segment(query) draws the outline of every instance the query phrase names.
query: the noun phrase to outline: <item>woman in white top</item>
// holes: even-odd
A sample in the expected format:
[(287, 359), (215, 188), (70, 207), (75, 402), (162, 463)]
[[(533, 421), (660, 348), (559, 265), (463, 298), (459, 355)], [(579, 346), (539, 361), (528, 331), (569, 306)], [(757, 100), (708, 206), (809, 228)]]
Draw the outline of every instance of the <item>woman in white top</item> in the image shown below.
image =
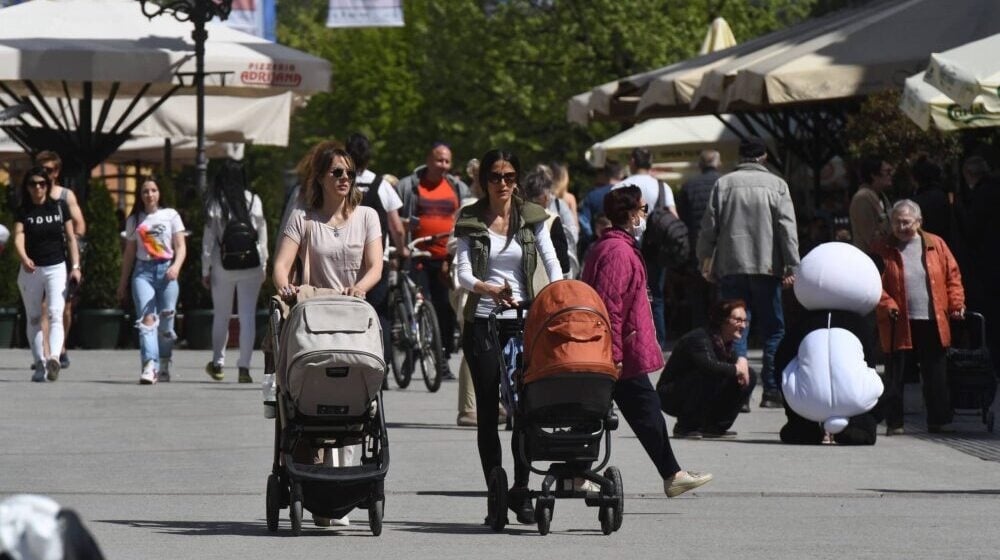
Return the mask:
[(119, 300), (124, 300), (130, 277), (132, 294), (135, 306), (136, 324), (140, 334), (141, 367), (140, 384), (152, 384), (160, 380), (169, 382), (169, 366), (176, 335), (173, 328), (179, 291), (177, 279), (186, 255), (184, 224), (175, 209), (159, 207), (160, 191), (154, 179), (148, 178), (141, 183), (139, 195), (126, 222), (126, 244), (123, 256), (120, 282), (117, 292)]
[[(300, 284), (339, 290), (343, 294), (362, 298), (380, 280), (383, 260), (382, 234), (377, 212), (372, 208), (359, 206), (362, 196), (355, 184), (356, 168), (347, 152), (338, 148), (316, 150), (303, 191), (304, 209), (293, 210), (278, 245), (274, 264), (273, 279), (278, 294), (285, 298), (292, 298), (298, 291), (298, 286), (292, 282), (292, 267), (297, 256), (301, 258)], [(338, 448), (335, 465), (344, 466), (352, 464), (355, 446)], [(317, 526), (330, 526), (331, 519), (313, 516)], [(349, 524), (345, 517), (335, 522), (339, 525)], [(303, 461), (301, 452), (296, 457)]]
[[(515, 312), (509, 311), (499, 317), (499, 348), (488, 334), (488, 316), (500, 302), (511, 307), (534, 297), (533, 277), (539, 253), (549, 278), (560, 278), (562, 273), (545, 224), (548, 217), (544, 209), (517, 196), (520, 164), (515, 154), (494, 149), (481, 157), (480, 184), (486, 186), (486, 196), (475, 203), (461, 209), (455, 227), (457, 242), (456, 264), (460, 286), (470, 293), (464, 310), (463, 351), (469, 364), (476, 396), (478, 444), (483, 473), (487, 480), (492, 469), (502, 464), (502, 453), (497, 428), (498, 400), (502, 349), (520, 328)], [(530, 469), (518, 456), (519, 437), (516, 432), (511, 442), (514, 459), (514, 477), (510, 506), (521, 523), (534, 523), (532, 504), (526, 493)]]
[(252, 383), (252, 378), (249, 371), (255, 337), (255, 318), (256, 304), (261, 285), (266, 276), (268, 237), (261, 199), (248, 190), (243, 165), (231, 160), (226, 162), (216, 176), (208, 197), (205, 211), (206, 219), (202, 241), (202, 283), (211, 290), (213, 303), (212, 359), (206, 366), (206, 373), (218, 382), (224, 378), (223, 368), (229, 331), (228, 327), (235, 292), (237, 299), (240, 332), (238, 368), (240, 383)]

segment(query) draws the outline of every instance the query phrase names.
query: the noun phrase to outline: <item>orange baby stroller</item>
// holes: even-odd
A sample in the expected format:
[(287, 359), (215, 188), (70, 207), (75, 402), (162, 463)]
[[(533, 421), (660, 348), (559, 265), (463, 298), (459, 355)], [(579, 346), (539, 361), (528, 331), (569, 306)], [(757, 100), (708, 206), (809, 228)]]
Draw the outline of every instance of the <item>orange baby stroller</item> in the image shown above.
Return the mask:
[[(618, 374), (612, 359), (611, 332), (606, 308), (597, 293), (584, 282), (564, 280), (547, 285), (531, 304), (523, 334), (524, 349), (519, 370), (513, 380), (502, 374), (502, 382), (514, 384), (509, 393), (518, 396), (513, 409), (513, 430), (520, 432), (522, 443), (517, 451), (533, 472), (545, 476), (541, 490), (528, 492), (535, 501), (535, 519), (541, 534), (548, 534), (556, 498), (584, 498), (587, 506), (598, 507), (602, 532), (607, 535), (621, 527), (623, 512), (623, 491), (620, 471), (612, 466), (599, 475), (610, 459), (610, 432), (619, 425), (611, 403)], [(500, 531), (505, 527), (508, 496), (506, 471), (497, 466), (490, 474), (488, 507), (493, 530)], [(599, 491), (577, 489), (579, 479), (595, 483)], [(545, 471), (531, 465), (534, 460), (551, 462)], [(600, 450), (602, 439), (605, 443), (603, 457)], [(502, 308), (492, 313), (492, 320)]]

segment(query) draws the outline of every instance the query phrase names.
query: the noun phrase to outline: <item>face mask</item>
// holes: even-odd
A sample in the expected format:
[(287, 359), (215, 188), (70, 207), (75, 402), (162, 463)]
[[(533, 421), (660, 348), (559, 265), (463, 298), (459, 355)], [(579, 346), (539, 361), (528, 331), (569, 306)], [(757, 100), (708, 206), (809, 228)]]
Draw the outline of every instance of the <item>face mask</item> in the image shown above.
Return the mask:
[(641, 217), (638, 224), (633, 227), (633, 236), (637, 239), (641, 238), (646, 228), (646, 217)]

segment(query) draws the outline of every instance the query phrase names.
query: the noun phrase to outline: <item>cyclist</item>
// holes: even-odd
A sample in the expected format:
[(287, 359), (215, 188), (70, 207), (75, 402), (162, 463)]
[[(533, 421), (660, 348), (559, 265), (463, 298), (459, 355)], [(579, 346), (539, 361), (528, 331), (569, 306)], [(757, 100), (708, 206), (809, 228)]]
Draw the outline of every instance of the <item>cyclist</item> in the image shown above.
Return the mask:
[[(501, 447), (497, 427), (501, 349), (518, 329), (513, 312), (501, 315), (499, 320), (500, 348), (495, 348), (490, 340), (488, 317), (493, 308), (500, 303), (511, 305), (534, 298), (533, 278), (539, 253), (549, 278), (561, 278), (562, 271), (545, 224), (548, 216), (543, 208), (516, 196), (520, 166), (518, 158), (508, 151), (492, 150), (481, 157), (480, 184), (486, 186), (486, 196), (461, 210), (454, 229), (457, 242), (456, 264), (460, 286), (470, 293), (464, 309), (463, 350), (470, 367), (476, 396), (478, 444), (484, 477), (488, 479), (490, 471), (501, 464)], [(510, 507), (521, 523), (534, 523), (533, 509), (527, 490), (530, 467), (518, 458), (519, 437), (515, 431), (512, 444), (515, 465)]]
[[(432, 145), (427, 157), (426, 165), (418, 168), (409, 176), (402, 179), (396, 187), (403, 201), (401, 216), (408, 219), (414, 238), (435, 235), (450, 232), (455, 224), (455, 215), (459, 208), (462, 200), (471, 196), (468, 186), (457, 177), (450, 174), (452, 155), (450, 147), (446, 144), (439, 142)], [(446, 238), (442, 238), (423, 248), (431, 253), (431, 257), (420, 257), (412, 261), (414, 278), (432, 303), (438, 320), (444, 348), (446, 370), (443, 377), (447, 379), (456, 379), (447, 364), (453, 350), (456, 320), (449, 303), (450, 282), (448, 277), (449, 265)]]

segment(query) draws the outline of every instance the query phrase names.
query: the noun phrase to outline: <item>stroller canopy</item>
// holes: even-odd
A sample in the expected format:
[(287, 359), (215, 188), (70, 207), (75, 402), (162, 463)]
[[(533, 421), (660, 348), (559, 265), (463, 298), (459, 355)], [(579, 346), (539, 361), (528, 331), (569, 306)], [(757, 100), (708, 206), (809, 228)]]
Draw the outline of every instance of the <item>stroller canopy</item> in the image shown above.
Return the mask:
[(596, 292), (584, 282), (573, 280), (562, 280), (547, 285), (534, 299), (525, 323), (524, 338), (524, 383), (528, 384), (548, 376), (564, 373), (591, 373), (610, 376), (617, 380), (618, 374), (613, 362), (610, 324), (606, 307)]

